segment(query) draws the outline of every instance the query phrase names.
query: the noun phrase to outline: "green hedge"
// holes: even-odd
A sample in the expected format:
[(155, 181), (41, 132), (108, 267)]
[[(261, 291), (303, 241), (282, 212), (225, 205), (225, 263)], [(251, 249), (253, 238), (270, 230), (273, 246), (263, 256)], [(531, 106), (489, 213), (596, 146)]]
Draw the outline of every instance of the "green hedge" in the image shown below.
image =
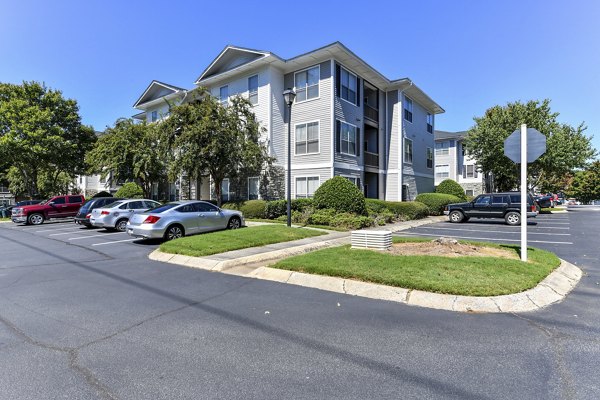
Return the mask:
[(373, 218), (368, 217), (351, 213), (336, 213), (336, 214), (331, 221), (330, 226), (348, 229), (360, 229), (366, 227), (373, 226), (374, 222)]
[[(271, 219), (276, 219), (279, 217), (287, 215), (287, 200), (275, 200), (266, 202), (264, 218)], [(303, 198), (299, 199), (291, 199), (291, 207), (292, 211), (296, 211), (301, 212), (307, 211), (314, 204), (313, 199), (309, 198)]]
[(391, 212), (394, 216), (396, 218), (404, 221), (425, 218), (429, 213), (429, 209), (425, 204), (416, 201), (396, 202), (385, 201), (376, 199), (366, 199), (366, 204), (369, 215), (375, 215), (387, 212)]
[(436, 193), (449, 194), (453, 195), (457, 197), (463, 201), (467, 201), (467, 197), (463, 188), (455, 181), (451, 179), (445, 179), (436, 187), (435, 191)]
[(144, 198), (144, 193), (142, 188), (137, 184), (133, 182), (127, 182), (120, 188), (117, 191), (114, 195), (114, 197), (121, 198), (128, 198), (126, 199), (135, 198)]
[(422, 193), (417, 196), (415, 200), (424, 204), (429, 208), (430, 215), (441, 215), (445, 206), (452, 203), (457, 203), (461, 202), (461, 199), (453, 195), (448, 194), (434, 193)]
[(361, 215), (366, 215), (366, 205), (364, 195), (357, 186), (344, 177), (336, 176), (326, 181), (321, 185), (317, 189), (314, 194), (314, 206), (319, 209), (330, 208), (334, 209), (339, 212), (355, 213)]

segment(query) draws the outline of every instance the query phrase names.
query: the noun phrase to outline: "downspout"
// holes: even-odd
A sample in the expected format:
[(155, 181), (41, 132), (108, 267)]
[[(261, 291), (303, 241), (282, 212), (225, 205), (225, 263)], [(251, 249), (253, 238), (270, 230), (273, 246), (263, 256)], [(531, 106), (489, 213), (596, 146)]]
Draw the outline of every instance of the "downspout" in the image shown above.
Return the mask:
[(399, 159), (400, 157), (399, 179), (400, 201), (404, 201), (403, 196), (403, 178), (404, 156), (404, 148), (405, 128), (403, 108), (404, 106), (404, 100), (402, 96), (406, 90), (413, 86), (413, 82), (409, 80), (409, 85), (405, 88), (399, 91), (399, 98), (402, 102), (402, 107), (400, 111), (400, 121), (401, 125), (400, 140), (400, 152)]

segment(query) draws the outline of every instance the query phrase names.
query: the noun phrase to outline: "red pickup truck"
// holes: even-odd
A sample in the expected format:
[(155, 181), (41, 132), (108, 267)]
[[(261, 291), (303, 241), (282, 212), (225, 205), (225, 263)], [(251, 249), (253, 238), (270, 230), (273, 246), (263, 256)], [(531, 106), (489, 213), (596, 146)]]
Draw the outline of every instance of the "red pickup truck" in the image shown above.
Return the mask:
[(14, 223), (23, 223), (35, 225), (40, 225), (46, 220), (56, 218), (74, 217), (85, 200), (83, 195), (68, 195), (64, 196), (57, 196), (53, 197), (48, 200), (38, 204), (13, 208), (11, 218)]

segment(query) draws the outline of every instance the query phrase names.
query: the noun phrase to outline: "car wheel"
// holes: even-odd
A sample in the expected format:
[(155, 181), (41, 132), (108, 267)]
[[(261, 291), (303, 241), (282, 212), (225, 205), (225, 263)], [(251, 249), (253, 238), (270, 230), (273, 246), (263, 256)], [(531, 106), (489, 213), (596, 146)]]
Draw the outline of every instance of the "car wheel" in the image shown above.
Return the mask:
[(164, 238), (166, 240), (171, 240), (180, 238), (184, 236), (185, 236), (183, 228), (179, 225), (171, 225), (173, 226), (168, 227), (165, 233)]
[(455, 211), (457, 210), (450, 212), (449, 217), (450, 222), (455, 223), (459, 223), (463, 221), (464, 219), (464, 214), (460, 211)]
[(237, 229), (241, 227), (241, 221), (239, 217), (231, 217), (229, 221), (227, 227), (227, 229)]
[(27, 220), (29, 224), (35, 225), (39, 225), (43, 223), (44, 222), (44, 218), (42, 214), (36, 213), (30, 215)]
[(507, 213), (505, 217), (505, 220), (507, 224), (512, 226), (517, 225), (521, 224), (520, 223), (521, 217), (520, 219), (520, 214), (517, 212), (512, 211), (512, 212)]
[(127, 219), (122, 219), (116, 222), (115, 229), (121, 232), (125, 232), (128, 221)]

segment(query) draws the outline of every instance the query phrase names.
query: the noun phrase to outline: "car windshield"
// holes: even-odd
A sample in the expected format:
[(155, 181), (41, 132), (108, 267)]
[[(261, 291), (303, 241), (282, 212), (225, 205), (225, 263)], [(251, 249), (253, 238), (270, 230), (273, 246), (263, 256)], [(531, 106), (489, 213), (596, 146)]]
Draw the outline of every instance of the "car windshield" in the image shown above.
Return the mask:
[(107, 204), (102, 208), (113, 208), (118, 206), (124, 203), (124, 201), (120, 200), (122, 201), (115, 201)]
[(161, 213), (171, 209), (180, 205), (179, 203), (166, 203), (168, 204), (161, 205), (159, 206), (146, 211), (146, 213)]

